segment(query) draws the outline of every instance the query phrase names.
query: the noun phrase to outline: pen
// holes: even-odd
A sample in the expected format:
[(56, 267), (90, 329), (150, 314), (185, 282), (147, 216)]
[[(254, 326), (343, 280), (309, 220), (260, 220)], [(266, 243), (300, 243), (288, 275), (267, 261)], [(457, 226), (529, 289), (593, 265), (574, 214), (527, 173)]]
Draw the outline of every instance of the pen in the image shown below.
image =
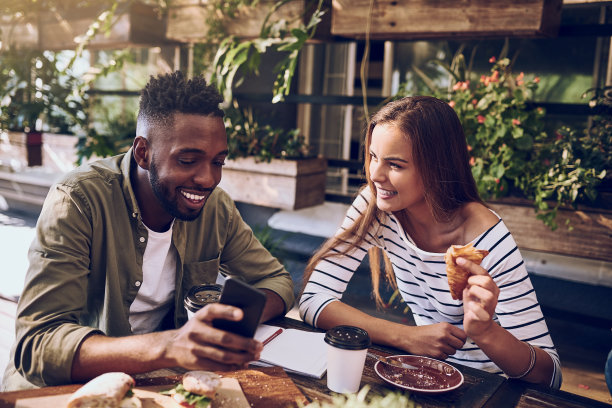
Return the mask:
[(263, 341), (263, 345), (265, 346), (275, 338), (279, 336), (283, 331), (283, 330), (284, 329), (280, 328), (276, 331), (266, 339)]

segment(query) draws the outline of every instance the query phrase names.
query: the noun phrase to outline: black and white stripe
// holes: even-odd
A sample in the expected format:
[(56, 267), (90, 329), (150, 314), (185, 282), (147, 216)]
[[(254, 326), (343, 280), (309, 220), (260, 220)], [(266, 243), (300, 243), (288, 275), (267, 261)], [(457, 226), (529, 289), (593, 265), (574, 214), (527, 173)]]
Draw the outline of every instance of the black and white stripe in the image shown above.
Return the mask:
[[(385, 250), (393, 265), (399, 290), (403, 298), (410, 307), (416, 323), (422, 325), (446, 322), (462, 328), (463, 318), (463, 308), (462, 301), (452, 299), (449, 289), (443, 253), (432, 253), (421, 250), (406, 236), (397, 219), (391, 214), (386, 214), (371, 226), (367, 239), (360, 247), (346, 256), (340, 254), (321, 261), (316, 267), (307, 285), (299, 305), (300, 313), (305, 322), (315, 326), (321, 310), (331, 302), (340, 300), (350, 280), (370, 247), (377, 246)], [(502, 220), (474, 240), (475, 246), (491, 253), (481, 262), (501, 290), (494, 320), (520, 340), (528, 341), (549, 353), (555, 364), (555, 375), (550, 386), (558, 388), (561, 382), (561, 374), (559, 358), (550, 336), (523, 260), (514, 240)], [(499, 374), (503, 373), (469, 338), (465, 345), (448, 360)], [(358, 215), (365, 210), (370, 194), (369, 190), (364, 190), (349, 209), (341, 227), (341, 231), (351, 226)]]

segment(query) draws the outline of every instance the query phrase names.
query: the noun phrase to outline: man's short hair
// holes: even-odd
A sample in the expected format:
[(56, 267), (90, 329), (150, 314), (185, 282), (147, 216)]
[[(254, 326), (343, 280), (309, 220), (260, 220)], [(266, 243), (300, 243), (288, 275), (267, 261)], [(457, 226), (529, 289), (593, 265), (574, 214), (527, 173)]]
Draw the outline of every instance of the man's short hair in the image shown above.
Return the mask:
[(151, 78), (141, 92), (138, 118), (153, 121), (159, 124), (163, 123), (170, 124), (174, 113), (194, 114), (206, 116), (223, 117), (224, 113), (218, 106), (224, 100), (215, 87), (207, 84), (205, 79), (200, 75), (188, 80), (180, 70), (172, 73), (162, 74)]

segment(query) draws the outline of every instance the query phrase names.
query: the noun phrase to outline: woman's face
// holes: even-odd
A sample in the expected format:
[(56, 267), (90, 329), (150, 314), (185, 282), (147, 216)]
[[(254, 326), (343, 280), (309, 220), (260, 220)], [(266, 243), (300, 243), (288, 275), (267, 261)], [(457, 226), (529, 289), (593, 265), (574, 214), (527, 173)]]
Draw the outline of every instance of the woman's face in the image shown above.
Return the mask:
[(370, 178), (376, 189), (376, 202), (379, 209), (386, 212), (395, 212), (403, 210), (413, 210), (420, 206), (425, 205), (424, 190), (421, 177), (416, 168), (412, 156), (412, 145), (396, 126), (389, 124), (381, 124), (375, 126), (372, 134), (369, 155), (370, 153)]

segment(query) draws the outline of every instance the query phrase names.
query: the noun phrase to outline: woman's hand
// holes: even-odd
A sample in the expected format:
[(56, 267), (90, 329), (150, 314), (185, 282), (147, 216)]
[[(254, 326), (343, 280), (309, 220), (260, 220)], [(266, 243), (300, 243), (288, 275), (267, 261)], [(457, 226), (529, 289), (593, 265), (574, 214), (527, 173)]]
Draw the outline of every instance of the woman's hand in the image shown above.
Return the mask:
[(445, 322), (422, 326), (404, 326), (406, 333), (402, 335), (402, 343), (397, 346), (413, 354), (427, 356), (438, 359), (445, 359), (449, 356), (455, 354), (456, 350), (461, 348), (465, 343), (467, 337), (465, 332), (459, 328)]
[(467, 285), (463, 292), (464, 314), (464, 329), (467, 335), (474, 340), (487, 332), (493, 323), (493, 318), (497, 304), (500, 291), (496, 284), (484, 268), (466, 259), (459, 257), (457, 260), (457, 264), (471, 272)]
[(231, 306), (219, 304), (209, 304), (197, 312), (183, 327), (174, 331), (174, 335), (166, 346), (165, 356), (176, 363), (176, 365), (187, 369), (197, 369), (226, 370), (236, 368), (244, 368), (249, 362), (258, 360), (263, 346), (259, 341), (214, 328), (212, 324), (213, 319), (221, 319), (239, 321), (244, 316), (241, 309)]

